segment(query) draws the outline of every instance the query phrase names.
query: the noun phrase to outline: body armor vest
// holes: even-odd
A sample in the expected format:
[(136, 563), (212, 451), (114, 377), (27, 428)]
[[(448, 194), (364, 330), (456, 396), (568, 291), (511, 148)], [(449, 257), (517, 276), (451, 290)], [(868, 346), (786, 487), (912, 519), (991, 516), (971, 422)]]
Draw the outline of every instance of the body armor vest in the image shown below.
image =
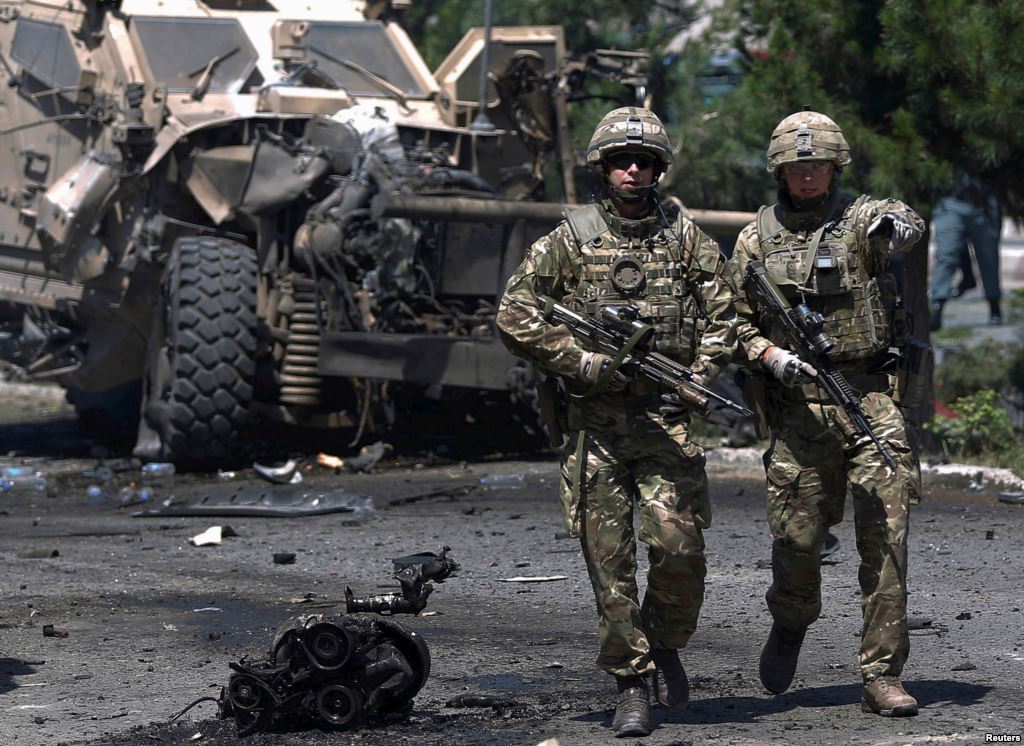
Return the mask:
[[(870, 276), (864, 265), (855, 230), (857, 214), (867, 198), (865, 194), (855, 201), (843, 194), (834, 201), (834, 206), (823, 222), (806, 230), (790, 230), (781, 223), (779, 205), (760, 208), (756, 221), (758, 237), (767, 272), (792, 304), (803, 303), (824, 317), (824, 331), (836, 345), (828, 357), (835, 362), (850, 362), (876, 358), (894, 344), (894, 325), (897, 297), (895, 278), (886, 272)], [(774, 342), (785, 344), (785, 336), (773, 324), (767, 336)]]
[(656, 216), (635, 220), (621, 219), (597, 205), (587, 205), (565, 213), (580, 254), (580, 277), (576, 289), (564, 302), (582, 315), (597, 316), (604, 305), (625, 303), (638, 308), (640, 320), (654, 328), (653, 349), (686, 365), (693, 361), (697, 345), (706, 323), (693, 296), (686, 275), (690, 256), (683, 256), (684, 249), (672, 234), (667, 231)]

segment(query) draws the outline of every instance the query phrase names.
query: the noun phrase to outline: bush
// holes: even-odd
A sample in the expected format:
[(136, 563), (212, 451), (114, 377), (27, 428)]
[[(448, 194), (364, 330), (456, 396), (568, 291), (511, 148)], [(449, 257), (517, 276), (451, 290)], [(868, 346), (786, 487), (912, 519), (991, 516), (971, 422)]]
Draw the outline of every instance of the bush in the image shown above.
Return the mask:
[(939, 415), (924, 426), (926, 430), (936, 436), (947, 455), (972, 456), (989, 451), (1001, 451), (1015, 445), (1015, 434), (1007, 414), (1000, 404), (998, 391), (986, 389), (956, 399), (950, 406), (956, 417), (950, 418)]
[(935, 372), (938, 399), (947, 402), (986, 390), (1001, 391), (1013, 378), (1012, 373), (1015, 363), (1019, 364), (1019, 349), (1006, 344), (987, 339), (973, 346), (954, 352), (950, 352)]

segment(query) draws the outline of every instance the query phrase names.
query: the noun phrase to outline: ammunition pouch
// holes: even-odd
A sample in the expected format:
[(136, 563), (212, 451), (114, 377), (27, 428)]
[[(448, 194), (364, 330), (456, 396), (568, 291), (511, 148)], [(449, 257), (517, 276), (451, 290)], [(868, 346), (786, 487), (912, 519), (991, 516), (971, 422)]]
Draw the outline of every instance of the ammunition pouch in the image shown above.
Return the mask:
[(557, 449), (562, 449), (568, 430), (568, 423), (565, 404), (565, 395), (559, 380), (555, 377), (545, 376), (537, 386), (539, 414), (541, 423), (546, 432), (550, 445)]
[(893, 399), (901, 407), (905, 409), (913, 409), (917, 407), (924, 401), (928, 383), (928, 374), (932, 366), (932, 359), (933, 353), (930, 345), (915, 339), (909, 339), (902, 349), (902, 354), (896, 377), (896, 384)]

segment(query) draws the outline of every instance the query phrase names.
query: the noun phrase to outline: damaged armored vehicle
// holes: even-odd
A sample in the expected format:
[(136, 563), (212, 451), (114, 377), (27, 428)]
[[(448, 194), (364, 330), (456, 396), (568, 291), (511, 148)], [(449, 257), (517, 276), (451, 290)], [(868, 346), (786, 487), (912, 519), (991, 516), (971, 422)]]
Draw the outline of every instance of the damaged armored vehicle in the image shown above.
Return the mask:
[(492, 320), (502, 284), (532, 240), (560, 218), (561, 202), (575, 202), (575, 156), (568, 141), (568, 106), (588, 73), (617, 78), (633, 101), (642, 95), (641, 55), (607, 53), (571, 60), (559, 27), (472, 29), (433, 73), (398, 24), (372, 16), (391, 4), (295, 0), (219, 2), (188, 0), (75, 0), (54, 4), (7, 0), (0, 5), (0, 163), (0, 354), (10, 376), (60, 382), (84, 418), (109, 415), (118, 396), (130, 402), (138, 456), (200, 466), (242, 459), (257, 421), (353, 429), (357, 436), (389, 426), (399, 390), (435, 398), (450, 390), (490, 392), (529, 410), (533, 375), (495, 340)]

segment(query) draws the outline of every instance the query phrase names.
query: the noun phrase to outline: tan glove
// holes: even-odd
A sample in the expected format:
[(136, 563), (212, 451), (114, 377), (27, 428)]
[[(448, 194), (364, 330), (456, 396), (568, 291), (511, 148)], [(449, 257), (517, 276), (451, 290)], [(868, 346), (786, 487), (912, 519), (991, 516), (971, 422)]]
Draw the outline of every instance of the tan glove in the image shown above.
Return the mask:
[[(578, 376), (581, 381), (592, 386), (596, 383), (603, 372), (611, 362), (611, 358), (607, 355), (598, 352), (584, 351), (579, 364)], [(612, 376), (605, 390), (612, 393), (621, 391), (628, 385), (628, 380), (620, 371), (616, 371)]]
[(899, 250), (918, 238), (918, 231), (905, 217), (891, 213), (884, 213), (875, 219), (868, 228), (867, 233), (868, 238), (881, 238), (889, 236), (889, 250)]
[(798, 356), (783, 348), (776, 346), (771, 346), (765, 350), (760, 359), (778, 380), (788, 387), (795, 387), (811, 381), (818, 375), (818, 371), (811, 365), (801, 360)]

